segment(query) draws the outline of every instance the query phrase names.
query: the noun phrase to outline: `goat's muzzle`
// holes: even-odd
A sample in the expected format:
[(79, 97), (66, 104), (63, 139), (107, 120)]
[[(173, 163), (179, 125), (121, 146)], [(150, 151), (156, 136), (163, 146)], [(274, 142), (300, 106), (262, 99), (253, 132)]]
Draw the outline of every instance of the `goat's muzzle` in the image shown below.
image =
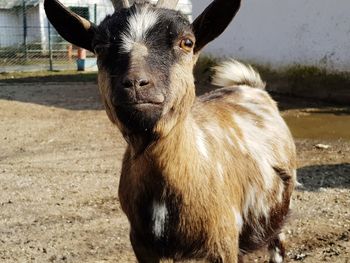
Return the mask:
[(159, 105), (164, 103), (165, 98), (161, 91), (156, 89), (155, 85), (153, 80), (145, 74), (130, 74), (122, 79), (121, 86), (129, 96), (125, 99), (127, 104), (138, 104), (152, 104)]
[(130, 72), (123, 77), (113, 82), (112, 102), (115, 107), (116, 114), (122, 123), (130, 129), (128, 130), (138, 131), (151, 130), (162, 114), (166, 99), (165, 98), (164, 89), (156, 86), (155, 82), (151, 76), (140, 71), (136, 72)]

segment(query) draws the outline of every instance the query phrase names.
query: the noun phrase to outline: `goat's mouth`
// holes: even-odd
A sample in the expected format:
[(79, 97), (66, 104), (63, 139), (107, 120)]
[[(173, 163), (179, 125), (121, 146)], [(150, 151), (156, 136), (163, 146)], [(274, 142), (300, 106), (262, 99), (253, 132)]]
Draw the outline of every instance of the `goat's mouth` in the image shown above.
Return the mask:
[(152, 107), (156, 107), (159, 106), (157, 107), (163, 106), (163, 103), (159, 102), (145, 101), (139, 101), (141, 102), (125, 103), (120, 104), (120, 106), (129, 107), (148, 107), (148, 106)]
[(115, 104), (117, 111), (119, 107), (124, 109), (124, 111), (129, 111), (134, 112), (132, 111), (137, 111), (142, 114), (142, 112), (144, 112), (160, 110), (164, 107), (164, 103), (147, 101), (141, 101), (143, 102), (124, 103), (120, 103), (116, 105)]
[(153, 130), (153, 128), (159, 120), (161, 118), (164, 106), (164, 103), (149, 101), (139, 101), (141, 102), (124, 103), (120, 103), (115, 106), (115, 110), (118, 118), (124, 126), (128, 128), (128, 130), (134, 133), (140, 133), (149, 132)]
[(151, 93), (147, 93), (140, 90), (125, 89), (121, 90), (117, 90), (120, 91), (112, 97), (112, 101), (115, 107), (118, 108), (120, 107), (132, 110), (147, 110), (147, 108), (159, 108), (164, 106), (165, 101), (165, 97), (162, 93), (158, 92)]

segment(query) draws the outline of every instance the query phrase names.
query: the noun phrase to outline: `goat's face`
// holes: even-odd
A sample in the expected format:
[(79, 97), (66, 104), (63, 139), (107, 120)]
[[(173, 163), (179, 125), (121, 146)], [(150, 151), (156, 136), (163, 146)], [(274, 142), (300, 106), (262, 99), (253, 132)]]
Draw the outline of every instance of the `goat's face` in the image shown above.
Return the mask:
[[(178, 105), (180, 101), (193, 101), (194, 91), (192, 72), (195, 59), (194, 51), (195, 37), (190, 22), (179, 12), (172, 10), (156, 8), (149, 4), (135, 4), (131, 8), (118, 11), (103, 21), (98, 28), (92, 46), (97, 55), (100, 75), (100, 85), (103, 89), (102, 95), (109, 106), (110, 114), (113, 121), (119, 123), (130, 132), (137, 133), (154, 130), (159, 120), (170, 114)], [(191, 88), (193, 92), (186, 91)]]
[(169, 7), (169, 3), (177, 3), (177, 0), (160, 1), (156, 6), (140, 0), (131, 7), (117, 8), (115, 13), (107, 18), (98, 26), (68, 10), (57, 0), (45, 0), (45, 9), (49, 19), (56, 29), (65, 39), (74, 44), (94, 52), (97, 56), (99, 69), (99, 86), (108, 115), (112, 121), (118, 125), (124, 135), (137, 134), (142, 134), (162, 136), (168, 133), (177, 122), (185, 117), (189, 111), (195, 96), (193, 74), (193, 67), (200, 50), (209, 42), (222, 33), (239, 9), (240, 0), (215, 0), (192, 24), (179, 12), (161, 7)]

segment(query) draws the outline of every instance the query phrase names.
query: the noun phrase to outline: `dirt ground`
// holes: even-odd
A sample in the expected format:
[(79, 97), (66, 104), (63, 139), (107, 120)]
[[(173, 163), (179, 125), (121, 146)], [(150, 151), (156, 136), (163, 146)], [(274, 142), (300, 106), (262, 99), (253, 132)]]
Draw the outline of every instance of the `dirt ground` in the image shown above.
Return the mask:
[[(119, 206), (117, 194), (120, 166), (125, 144), (117, 129), (111, 125), (100, 104), (96, 86), (92, 83), (35, 83), (25, 84), (0, 84), (0, 262), (116, 262), (120, 263), (135, 262), (128, 238), (128, 223)], [(293, 199), (294, 214), (286, 227), (288, 254), (286, 262), (302, 261), (309, 263), (323, 262), (350, 263), (350, 139), (296, 138), (299, 160), (299, 181), (304, 185), (295, 192)], [(285, 103), (282, 99), (281, 106), (286, 109), (284, 116), (294, 116), (304, 111), (308, 104), (300, 105), (289, 100)], [(267, 262), (264, 251), (247, 257), (247, 262)], [(320, 143), (330, 145), (329, 149), (320, 149), (315, 146)], [(350, 116), (347, 111), (343, 116)]]

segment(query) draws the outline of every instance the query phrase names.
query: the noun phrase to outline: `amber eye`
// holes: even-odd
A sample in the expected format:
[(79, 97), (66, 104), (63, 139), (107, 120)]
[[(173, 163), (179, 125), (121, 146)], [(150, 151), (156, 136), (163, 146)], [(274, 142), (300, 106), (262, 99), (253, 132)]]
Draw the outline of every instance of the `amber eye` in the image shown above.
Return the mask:
[(182, 39), (180, 43), (180, 47), (184, 50), (188, 52), (190, 52), (192, 49), (194, 45), (194, 43), (191, 39), (187, 38), (183, 39)]

